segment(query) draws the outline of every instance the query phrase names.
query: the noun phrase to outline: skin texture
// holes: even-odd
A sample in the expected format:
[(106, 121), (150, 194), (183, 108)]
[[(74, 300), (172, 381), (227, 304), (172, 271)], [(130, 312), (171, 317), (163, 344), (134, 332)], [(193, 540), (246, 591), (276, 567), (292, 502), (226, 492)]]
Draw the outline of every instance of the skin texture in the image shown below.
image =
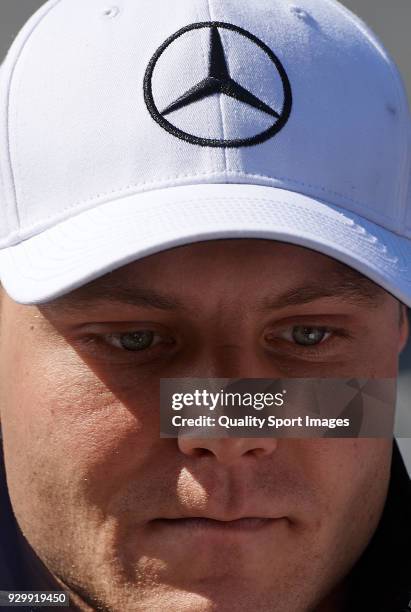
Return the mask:
[[(295, 612), (335, 612), (342, 610), (347, 574), (366, 547), (377, 526), (385, 501), (389, 479), (392, 439), (159, 439), (159, 379), (163, 377), (396, 377), (399, 357), (409, 335), (406, 316), (399, 321), (398, 302), (392, 295), (329, 257), (301, 247), (262, 240), (220, 240), (187, 245), (134, 262), (63, 298), (42, 306), (22, 306), (3, 294), (1, 314), (0, 365), (0, 405), (8, 486), (15, 514), (25, 539), (26, 556), (32, 548), (48, 570), (33, 562), (31, 571), (48, 583), (47, 575), (72, 592), (75, 609), (202, 612), (220, 611)], [(153, 348), (126, 352), (106, 334), (125, 334), (142, 329), (156, 332)], [(331, 329), (314, 348), (296, 343), (292, 331), (299, 325)], [(245, 517), (271, 518), (258, 528), (239, 530), (226, 522)], [(144, 300), (137, 305), (113, 302), (113, 294), (129, 285), (128, 299), (145, 290)], [(209, 517), (221, 522), (191, 527), (182, 517)], [(336, 281), (350, 289), (344, 297), (335, 294)]]

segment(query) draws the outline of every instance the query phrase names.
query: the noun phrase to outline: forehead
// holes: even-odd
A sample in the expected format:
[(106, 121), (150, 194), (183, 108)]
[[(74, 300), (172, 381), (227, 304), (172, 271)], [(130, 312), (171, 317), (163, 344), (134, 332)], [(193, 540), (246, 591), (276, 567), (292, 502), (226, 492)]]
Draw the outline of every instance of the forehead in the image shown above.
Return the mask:
[(243, 279), (248, 272), (253, 279), (257, 275), (260, 280), (265, 276), (286, 282), (288, 278), (306, 277), (307, 273), (312, 277), (323, 277), (324, 273), (337, 272), (354, 279), (364, 278), (360, 273), (332, 258), (310, 249), (291, 244), (271, 240), (255, 239), (222, 239), (205, 241), (189, 244), (166, 250), (140, 259), (118, 268), (108, 274), (100, 277), (72, 292), (79, 295), (83, 290), (92, 292), (100, 287), (114, 286), (121, 283), (140, 282), (144, 280), (161, 281), (162, 285), (175, 282), (177, 275), (182, 282), (186, 278), (192, 283), (194, 279), (188, 277), (191, 273), (197, 282), (209, 276), (215, 279), (231, 270), (234, 275)]
[[(221, 295), (234, 298), (241, 294), (243, 301), (263, 302), (269, 300), (272, 307), (308, 301), (326, 296), (333, 296), (357, 301), (370, 306), (383, 299), (387, 294), (385, 290), (355, 270), (329, 257), (306, 248), (270, 240), (232, 239), (200, 242), (164, 251), (126, 265), (44, 305), (45, 310), (57, 309), (64, 310), (104, 301), (153, 306), (164, 309), (183, 307), (185, 301), (205, 301), (210, 297)], [(251, 292), (243, 293), (248, 287)]]

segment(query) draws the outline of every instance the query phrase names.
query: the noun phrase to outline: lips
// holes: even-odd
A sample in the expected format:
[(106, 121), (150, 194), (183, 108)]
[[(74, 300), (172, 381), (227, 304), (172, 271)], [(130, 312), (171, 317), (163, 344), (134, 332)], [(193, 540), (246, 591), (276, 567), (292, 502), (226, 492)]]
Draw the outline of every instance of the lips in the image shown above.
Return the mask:
[(249, 517), (245, 517), (232, 520), (218, 520), (213, 518), (203, 517), (181, 517), (183, 518), (165, 519), (156, 519), (152, 521), (153, 525), (159, 528), (164, 528), (189, 531), (200, 530), (213, 530), (247, 532), (253, 532), (258, 531), (273, 525), (274, 523), (285, 519), (285, 517), (277, 518)]

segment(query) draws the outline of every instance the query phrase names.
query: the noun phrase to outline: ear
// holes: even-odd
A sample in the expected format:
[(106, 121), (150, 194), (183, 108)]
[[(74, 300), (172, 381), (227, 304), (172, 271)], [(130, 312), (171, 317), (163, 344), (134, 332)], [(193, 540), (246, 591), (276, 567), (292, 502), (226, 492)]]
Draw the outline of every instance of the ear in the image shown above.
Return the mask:
[(408, 341), (409, 335), (409, 329), (408, 308), (403, 303), (401, 306), (402, 311), (400, 321), (399, 349), (399, 352), (402, 352), (406, 345)]

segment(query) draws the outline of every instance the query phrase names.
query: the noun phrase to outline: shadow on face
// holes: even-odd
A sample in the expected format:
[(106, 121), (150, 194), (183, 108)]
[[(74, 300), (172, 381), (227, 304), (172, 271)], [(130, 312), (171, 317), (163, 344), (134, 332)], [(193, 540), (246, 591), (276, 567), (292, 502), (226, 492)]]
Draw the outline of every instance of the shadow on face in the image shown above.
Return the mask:
[[(366, 278), (329, 257), (301, 247), (261, 240), (221, 240), (187, 245), (134, 262), (45, 305), (29, 307), (16, 304), (3, 296), (0, 359), (2, 378), (0, 405), (10, 494), (17, 519), (28, 542), (53, 574), (89, 600), (119, 609), (148, 609), (155, 602), (181, 610), (248, 609), (286, 611), (311, 609), (336, 588), (363, 551), (377, 525), (384, 504), (390, 469), (391, 441), (382, 439), (283, 440), (271, 439), (180, 440), (159, 438), (159, 378), (191, 377), (226, 378), (388, 378), (397, 376), (399, 356), (409, 333), (405, 319), (399, 320), (397, 299)], [(296, 574), (300, 577), (298, 590), (293, 585)]]

